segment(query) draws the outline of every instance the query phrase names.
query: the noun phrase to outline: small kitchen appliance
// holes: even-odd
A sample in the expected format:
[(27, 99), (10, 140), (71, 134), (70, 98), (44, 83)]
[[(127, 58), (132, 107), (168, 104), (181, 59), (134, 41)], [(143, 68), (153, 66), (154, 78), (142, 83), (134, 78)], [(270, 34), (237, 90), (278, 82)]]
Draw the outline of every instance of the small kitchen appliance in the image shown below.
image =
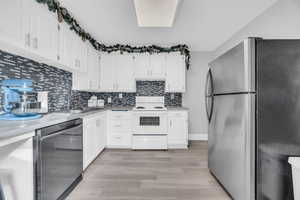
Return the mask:
[(164, 105), (164, 96), (137, 96), (136, 99), (136, 105), (133, 111), (133, 132), (132, 145), (132, 149), (136, 150), (141, 149), (160, 149), (165, 150), (168, 148), (167, 143), (167, 138), (168, 134), (167, 127), (167, 115), (166, 108)]
[(8, 80), (3, 80), (1, 84), (2, 91), (3, 95), (3, 108), (4, 114), (0, 114), (0, 120), (23, 120), (36, 119), (42, 117), (38, 113), (40, 109), (41, 105), (36, 99), (36, 92), (34, 92), (33, 87), (32, 80), (20, 79), (10, 79)]

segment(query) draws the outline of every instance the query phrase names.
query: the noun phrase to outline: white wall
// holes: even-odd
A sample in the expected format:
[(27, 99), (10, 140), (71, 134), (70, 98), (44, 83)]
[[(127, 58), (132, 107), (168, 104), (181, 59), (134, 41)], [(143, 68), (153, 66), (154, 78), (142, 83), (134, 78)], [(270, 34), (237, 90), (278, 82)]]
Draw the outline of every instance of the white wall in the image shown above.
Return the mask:
[(227, 41), (214, 51), (214, 55), (215, 57), (223, 53), (244, 39), (248, 37), (261, 37), (266, 39), (281, 38), (295, 38), (300, 39), (300, 0), (280, 0), (264, 12), (264, 13), (257, 17), (251, 22), (242, 29), (235, 34)]
[(191, 68), (187, 72), (187, 90), (183, 97), (183, 106), (188, 107), (189, 109), (189, 138), (195, 140), (203, 140), (207, 139), (207, 124), (208, 124), (207, 120), (204, 95), (205, 93), (205, 88), (206, 76), (208, 69), (208, 64), (211, 60), (212, 54), (208, 52), (192, 52), (191, 57)]

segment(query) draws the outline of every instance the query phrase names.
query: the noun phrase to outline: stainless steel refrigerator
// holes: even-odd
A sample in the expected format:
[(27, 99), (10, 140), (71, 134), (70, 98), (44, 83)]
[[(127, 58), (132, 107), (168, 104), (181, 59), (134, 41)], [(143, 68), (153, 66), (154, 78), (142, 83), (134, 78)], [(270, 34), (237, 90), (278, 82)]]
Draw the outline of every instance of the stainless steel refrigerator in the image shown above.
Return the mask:
[(227, 52), (210, 63), (210, 69), (207, 76), (206, 95), (206, 106), (209, 123), (209, 169), (234, 200), (293, 200), (292, 171), (287, 159), (291, 156), (300, 156), (300, 40), (265, 40), (257, 38), (248, 38)]

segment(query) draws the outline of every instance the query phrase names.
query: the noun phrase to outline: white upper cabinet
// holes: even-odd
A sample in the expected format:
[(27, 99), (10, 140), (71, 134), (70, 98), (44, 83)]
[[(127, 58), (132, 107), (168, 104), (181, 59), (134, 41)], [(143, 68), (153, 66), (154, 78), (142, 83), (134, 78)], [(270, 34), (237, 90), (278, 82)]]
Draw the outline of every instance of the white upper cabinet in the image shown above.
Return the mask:
[(0, 3), (1, 12), (0, 13), (0, 39), (1, 43), (5, 43), (6, 44), (15, 46), (20, 47), (24, 46), (22, 30), (23, 30), (23, 16), (24, 18), (22, 0), (1, 0)]
[(73, 89), (77, 90), (97, 92), (99, 89), (100, 85), (99, 81), (100, 77), (100, 55), (98, 51), (94, 49), (91, 45), (87, 45), (87, 72), (83, 72), (75, 71), (71, 74), (73, 74)]
[(164, 53), (157, 54), (155, 53), (150, 55), (150, 60), (149, 71), (151, 79), (157, 80), (161, 80), (165, 79), (166, 60), (166, 54)]
[(56, 60), (57, 58), (58, 44), (58, 23), (57, 18), (55, 13), (51, 12), (49, 12), (47, 7), (41, 4), (36, 4), (39, 6), (38, 11), (37, 24), (36, 24), (32, 26), (36, 26), (35, 30), (38, 32), (33, 33), (32, 44), (33, 48), (37, 49), (37, 53), (46, 58), (50, 60)]
[(114, 86), (114, 58), (113, 54), (111, 54), (103, 53), (102, 55), (101, 53), (100, 64), (100, 91), (103, 92), (113, 92)]
[(61, 64), (65, 66), (69, 66), (70, 68), (71, 60), (71, 53), (70, 49), (72, 45), (71, 42), (72, 44), (71, 38), (68, 36), (72, 34), (71, 31), (66, 23), (61, 23), (57, 26), (59, 27), (58, 40), (58, 50), (57, 61)]
[(178, 92), (182, 93), (186, 91), (186, 82), (185, 80), (186, 76), (186, 72), (185, 57), (179, 53), (177, 52), (175, 53), (170, 53), (166, 55), (166, 84), (165, 86), (166, 92)]
[(117, 52), (115, 53), (109, 53), (111, 54), (104, 53), (101, 55), (100, 68), (100, 91), (107, 92), (134, 92), (136, 91), (134, 75), (134, 71), (133, 56), (127, 53), (121, 54)]
[(25, 48), (27, 48), (32, 52), (48, 60), (54, 61), (57, 59), (58, 49), (58, 22), (55, 13), (49, 12), (47, 7), (34, 1), (28, 1), (24, 0), (24, 10), (25, 14), (24, 21), (24, 32), (23, 32), (25, 39)]
[(134, 62), (135, 78), (140, 80), (147, 79), (149, 78), (150, 74), (149, 68), (150, 62), (150, 55), (146, 53), (142, 54), (135, 54), (134, 57)]
[(70, 49), (65, 49), (68, 51), (70, 51), (70, 60), (71, 58), (70, 66), (72, 70), (80, 72), (87, 72), (87, 43), (82, 41), (82, 39), (73, 31), (72, 30), (70, 34), (69, 32), (70, 45), (71, 45)]
[(125, 53), (121, 54), (117, 54), (115, 57), (114, 68), (115, 73), (114, 80), (114, 91), (117, 92), (135, 92), (136, 90), (134, 75), (133, 55)]
[(98, 91), (100, 88), (100, 53), (90, 45), (88, 45), (88, 51), (87, 62), (88, 82), (88, 86), (90, 91)]
[(164, 53), (156, 54), (157, 53), (151, 54), (146, 53), (142, 54), (136, 54), (134, 57), (135, 74), (135, 78), (138, 80), (164, 80), (165, 78), (165, 64), (166, 58)]

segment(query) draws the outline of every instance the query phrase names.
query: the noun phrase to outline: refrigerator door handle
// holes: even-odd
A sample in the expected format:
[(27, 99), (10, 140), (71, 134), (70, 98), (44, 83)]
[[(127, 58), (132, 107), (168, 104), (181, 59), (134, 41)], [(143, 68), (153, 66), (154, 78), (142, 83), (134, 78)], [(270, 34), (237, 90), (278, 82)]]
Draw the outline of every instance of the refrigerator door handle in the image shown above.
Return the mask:
[[(214, 104), (214, 100), (213, 89), (214, 91), (213, 84), (213, 79), (211, 70), (209, 70), (207, 75), (206, 86), (205, 102), (206, 106), (206, 111), (208, 120), (210, 123), (213, 111)], [(212, 99), (211, 100), (210, 106), (208, 106), (208, 98)]]

